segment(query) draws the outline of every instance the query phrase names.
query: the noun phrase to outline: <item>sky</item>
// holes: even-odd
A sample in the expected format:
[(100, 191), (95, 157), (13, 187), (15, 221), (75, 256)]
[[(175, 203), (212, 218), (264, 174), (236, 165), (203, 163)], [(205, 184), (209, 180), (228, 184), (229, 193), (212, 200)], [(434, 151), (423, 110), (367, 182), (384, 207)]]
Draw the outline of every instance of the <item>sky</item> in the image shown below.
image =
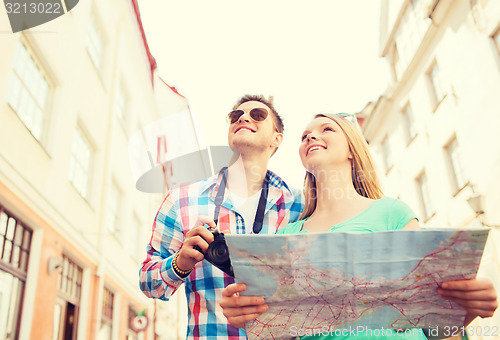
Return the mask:
[(301, 134), (313, 115), (320, 112), (359, 112), (370, 101), (375, 101), (386, 89), (390, 72), (386, 60), (380, 57), (379, 34), (380, 0), (326, 0), (302, 1), (291, 0), (219, 1), (194, 0), (189, 1), (153, 0), (139, 0), (140, 11), (150, 50), (157, 62), (159, 75), (188, 99), (191, 108), (198, 120), (205, 145), (227, 145), (227, 125), (225, 117), (239, 97), (246, 93), (272, 95), (276, 109), (283, 118), (285, 127), (283, 144), (271, 159), (269, 167), (294, 187), (301, 187), (305, 173), (298, 155)]

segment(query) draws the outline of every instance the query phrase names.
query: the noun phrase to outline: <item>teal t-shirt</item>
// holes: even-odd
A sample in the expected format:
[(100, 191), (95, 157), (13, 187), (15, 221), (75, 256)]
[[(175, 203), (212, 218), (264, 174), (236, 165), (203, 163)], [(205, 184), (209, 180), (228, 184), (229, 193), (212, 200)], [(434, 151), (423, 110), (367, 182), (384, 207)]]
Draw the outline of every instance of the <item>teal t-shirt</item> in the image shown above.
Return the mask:
[[(332, 226), (329, 232), (374, 232), (381, 231), (400, 230), (409, 222), (416, 217), (411, 208), (402, 201), (387, 197), (376, 200), (366, 209), (356, 216), (345, 221)], [(408, 340), (427, 339), (421, 329), (409, 329), (403, 332), (398, 332), (389, 329), (371, 330), (358, 328), (349, 330), (332, 330), (320, 334), (300, 336), (303, 334), (307, 334), (305, 330), (302, 334), (297, 329), (298, 334), (302, 340), (317, 340), (366, 339), (401, 339)], [(302, 229), (305, 219), (291, 223), (277, 231), (277, 234), (286, 234), (307, 233), (307, 231)]]
[[(400, 200), (388, 197), (384, 197), (373, 202), (369, 207), (359, 214), (352, 218), (332, 226), (329, 232), (371, 232), (397, 230), (401, 229), (416, 216), (409, 206)], [(284, 234), (307, 233), (303, 228), (303, 224), (308, 219), (303, 219), (285, 226), (277, 231), (277, 234)]]

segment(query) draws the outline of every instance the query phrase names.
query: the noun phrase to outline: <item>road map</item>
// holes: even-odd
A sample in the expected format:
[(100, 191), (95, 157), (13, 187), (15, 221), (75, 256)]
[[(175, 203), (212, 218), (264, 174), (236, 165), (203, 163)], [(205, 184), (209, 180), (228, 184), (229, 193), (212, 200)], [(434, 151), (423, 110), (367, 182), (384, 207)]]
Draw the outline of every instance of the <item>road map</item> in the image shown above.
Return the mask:
[(315, 331), (328, 329), (330, 331), (361, 326), (370, 329), (404, 329), (428, 327), (462, 326), (466, 312), (454, 303), (444, 299), (435, 290), (444, 281), (473, 278), (477, 272), (489, 230), (485, 228), (478, 229), (437, 229), (393, 231), (368, 233), (343, 233), (339, 232), (284, 235), (243, 235), (225, 234), (236, 281), (247, 284), (247, 289), (242, 295), (263, 296), (270, 309), (254, 321), (246, 324), (248, 339), (277, 339), (291, 336), (291, 330)]

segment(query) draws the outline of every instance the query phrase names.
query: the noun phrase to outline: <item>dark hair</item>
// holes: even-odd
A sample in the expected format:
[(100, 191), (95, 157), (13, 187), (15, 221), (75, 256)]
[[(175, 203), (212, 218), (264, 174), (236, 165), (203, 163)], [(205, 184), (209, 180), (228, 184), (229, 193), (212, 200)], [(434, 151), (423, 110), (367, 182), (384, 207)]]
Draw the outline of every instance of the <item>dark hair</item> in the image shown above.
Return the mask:
[(284, 129), (284, 126), (283, 121), (281, 117), (277, 112), (273, 105), (273, 98), (271, 95), (268, 100), (262, 95), (250, 95), (246, 94), (239, 99), (233, 107), (233, 110), (235, 110), (242, 104), (249, 101), (255, 101), (260, 102), (264, 104), (270, 108), (273, 114), (276, 126), (278, 130), (278, 132), (283, 133)]

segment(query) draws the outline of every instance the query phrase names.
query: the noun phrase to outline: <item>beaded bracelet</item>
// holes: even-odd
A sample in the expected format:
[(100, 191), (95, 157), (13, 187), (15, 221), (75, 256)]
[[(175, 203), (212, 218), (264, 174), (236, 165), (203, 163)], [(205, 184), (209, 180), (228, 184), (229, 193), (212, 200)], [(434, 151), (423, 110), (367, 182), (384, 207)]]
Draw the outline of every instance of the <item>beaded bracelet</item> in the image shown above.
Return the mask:
[(172, 263), (173, 268), (176, 273), (180, 276), (182, 277), (186, 277), (193, 269), (187, 270), (181, 270), (177, 265), (177, 259), (180, 253), (181, 252), (177, 252), (174, 256)]

